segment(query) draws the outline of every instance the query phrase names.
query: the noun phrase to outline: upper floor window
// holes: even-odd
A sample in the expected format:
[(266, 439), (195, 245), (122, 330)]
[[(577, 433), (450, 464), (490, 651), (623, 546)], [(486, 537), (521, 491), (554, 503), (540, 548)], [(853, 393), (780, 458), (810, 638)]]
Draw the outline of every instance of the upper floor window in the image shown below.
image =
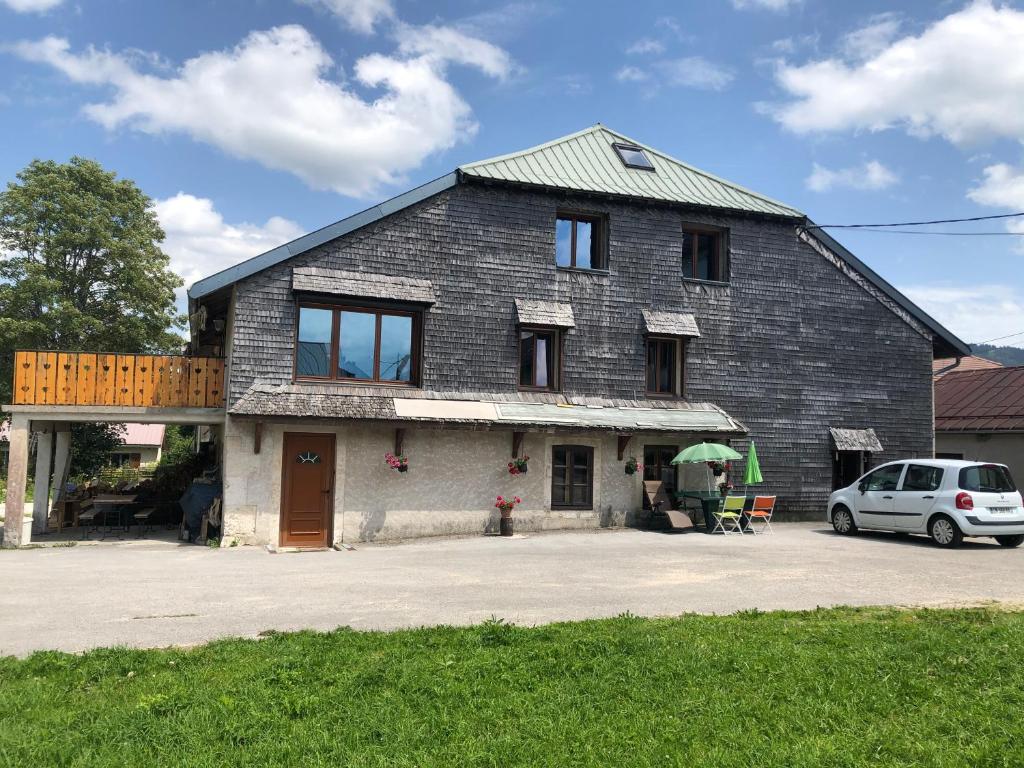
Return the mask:
[(557, 390), (558, 386), (559, 348), (559, 331), (554, 329), (536, 329), (522, 328), (519, 333), (519, 383), (521, 388)]
[(646, 389), (648, 394), (664, 396), (681, 395), (682, 356), (681, 351), (683, 343), (680, 339), (648, 338), (647, 348)]
[(684, 226), (682, 237), (682, 274), (684, 278), (711, 281), (727, 281), (727, 271), (725, 241), (725, 231), (716, 229)]
[(604, 220), (601, 216), (559, 212), (556, 221), (556, 265), (560, 267), (586, 269), (607, 269), (604, 244)]
[(416, 313), (400, 310), (306, 305), (299, 307), (295, 367), (295, 378), (379, 382), (405, 384), (415, 383), (419, 372), (418, 347), (419, 317)]

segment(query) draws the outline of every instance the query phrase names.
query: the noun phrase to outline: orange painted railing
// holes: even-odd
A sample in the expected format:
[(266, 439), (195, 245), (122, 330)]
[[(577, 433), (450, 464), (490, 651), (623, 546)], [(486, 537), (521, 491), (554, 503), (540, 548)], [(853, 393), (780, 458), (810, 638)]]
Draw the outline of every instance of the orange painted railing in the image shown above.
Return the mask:
[(220, 358), (135, 354), (35, 351), (17, 351), (15, 357), (13, 401), (15, 405), (122, 406), (160, 407), (224, 407), (224, 361)]

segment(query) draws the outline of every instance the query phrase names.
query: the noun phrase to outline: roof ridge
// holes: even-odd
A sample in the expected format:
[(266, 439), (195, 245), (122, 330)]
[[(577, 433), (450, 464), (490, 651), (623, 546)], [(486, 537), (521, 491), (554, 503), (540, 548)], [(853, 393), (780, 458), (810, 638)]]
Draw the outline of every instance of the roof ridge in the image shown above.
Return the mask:
[(634, 139), (624, 134), (599, 123), (595, 128), (600, 128), (615, 136), (662, 157), (667, 160), (682, 166), (688, 170), (716, 182), (732, 188), (778, 206), (795, 210), (791, 205), (753, 190), (694, 166), (662, 151)]

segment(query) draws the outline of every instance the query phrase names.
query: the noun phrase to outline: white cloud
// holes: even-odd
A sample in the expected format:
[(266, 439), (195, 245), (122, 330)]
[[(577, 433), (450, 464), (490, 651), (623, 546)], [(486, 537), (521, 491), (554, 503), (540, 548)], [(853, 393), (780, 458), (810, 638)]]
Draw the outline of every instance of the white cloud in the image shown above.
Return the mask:
[(63, 3), (63, 0), (0, 0), (5, 5), (10, 9), (18, 13), (42, 13), (52, 9)]
[[(113, 88), (111, 100), (86, 106), (84, 114), (109, 129), (124, 127), (150, 134), (182, 133), (243, 159), (254, 160), (270, 168), (293, 173), (312, 187), (360, 197), (373, 195), (382, 185), (394, 185), (431, 155), (473, 135), (477, 129), (470, 108), (445, 77), (449, 62), (471, 65), (494, 77), (506, 75), (510, 62), (496, 46), (436, 27), (399, 29), (399, 51), (396, 55), (370, 54), (355, 61), (353, 83), (329, 78), (336, 63), (306, 29), (295, 24), (251, 33), (233, 49), (204, 53), (188, 60), (169, 75), (144, 72), (136, 56), (91, 48), (74, 54), (66, 39), (54, 37), (17, 43), (9, 48), (25, 59), (50, 64), (77, 83)], [(373, 98), (364, 98), (355, 86), (376, 91)], [(445, 43), (457, 44), (456, 49), (445, 50)]]
[(841, 42), (842, 51), (849, 58), (855, 60), (867, 60), (883, 52), (893, 41), (900, 29), (902, 22), (898, 14), (891, 12), (874, 15), (866, 25), (844, 36)]
[(391, 0), (296, 0), (303, 4), (324, 9), (334, 14), (353, 30), (366, 34), (372, 34), (378, 22), (390, 20), (396, 16)]
[(180, 192), (169, 198), (155, 201), (154, 209), (166, 236), (162, 248), (170, 257), (172, 269), (183, 278), (186, 288), (195, 281), (271, 249), (302, 235), (304, 231), (296, 222), (280, 217), (272, 217), (262, 224), (240, 223), (229, 225), (215, 208), (211, 200)]
[(629, 46), (626, 50), (626, 54), (635, 55), (660, 54), (664, 52), (666, 46), (661, 41), (651, 38), (641, 38)]
[(687, 87), (704, 90), (721, 90), (731, 83), (734, 78), (733, 73), (727, 69), (699, 56), (694, 56), (658, 62), (657, 67), (669, 85)]
[(943, 285), (905, 286), (899, 290), (952, 332), (969, 343), (975, 343), (1014, 333), (1024, 328), (1024, 302), (1014, 289), (1004, 284), (983, 284), (974, 286), (953, 286)]
[[(1015, 168), (1003, 162), (983, 168), (984, 179), (979, 185), (969, 190), (967, 194), (970, 199), (982, 205), (1006, 209), (1012, 213), (1024, 212), (1024, 168)], [(1005, 220), (1005, 227), (1007, 231), (1023, 235), (1016, 241), (1017, 250), (1024, 253), (1024, 217)]]
[(621, 82), (639, 82), (646, 81), (649, 77), (648, 73), (638, 67), (632, 66), (624, 66), (616, 72), (615, 78)]
[(732, 0), (733, 7), (740, 10), (749, 9), (763, 9), (778, 12), (784, 11), (800, 3), (802, 0)]
[(877, 160), (870, 160), (856, 166), (832, 170), (817, 163), (813, 164), (812, 171), (805, 181), (806, 186), (813, 191), (821, 192), (836, 188), (845, 188), (861, 190), (881, 190), (896, 184), (899, 180), (897, 175)]
[(399, 51), (408, 56), (419, 56), (425, 61), (441, 68), (447, 61), (479, 68), (486, 74), (501, 79), (507, 78), (513, 69), (511, 57), (501, 48), (483, 40), (471, 36), (454, 28), (428, 25), (420, 27), (401, 25), (397, 32)]
[(995, 7), (985, 0), (981, 0), (934, 23), (919, 35), (881, 43), (887, 31), (876, 29), (861, 38), (885, 47), (862, 61), (836, 57), (796, 66), (781, 64), (776, 71), (777, 81), (794, 99), (786, 103), (759, 106), (787, 128), (798, 133), (864, 129), (876, 131), (899, 126), (914, 136), (940, 135), (957, 145), (997, 137), (1024, 138), (1024, 68), (1021, 64), (1024, 47), (1024, 12), (1008, 7)]

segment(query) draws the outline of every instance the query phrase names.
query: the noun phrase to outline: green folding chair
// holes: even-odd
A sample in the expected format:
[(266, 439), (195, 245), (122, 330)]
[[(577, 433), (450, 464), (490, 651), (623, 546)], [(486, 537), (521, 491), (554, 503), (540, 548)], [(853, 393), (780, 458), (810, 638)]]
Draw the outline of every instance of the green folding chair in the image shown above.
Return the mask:
[(742, 516), (745, 496), (726, 496), (717, 512), (712, 513), (715, 520), (715, 526), (711, 533), (723, 533), (721, 534), (743, 533), (742, 522)]

